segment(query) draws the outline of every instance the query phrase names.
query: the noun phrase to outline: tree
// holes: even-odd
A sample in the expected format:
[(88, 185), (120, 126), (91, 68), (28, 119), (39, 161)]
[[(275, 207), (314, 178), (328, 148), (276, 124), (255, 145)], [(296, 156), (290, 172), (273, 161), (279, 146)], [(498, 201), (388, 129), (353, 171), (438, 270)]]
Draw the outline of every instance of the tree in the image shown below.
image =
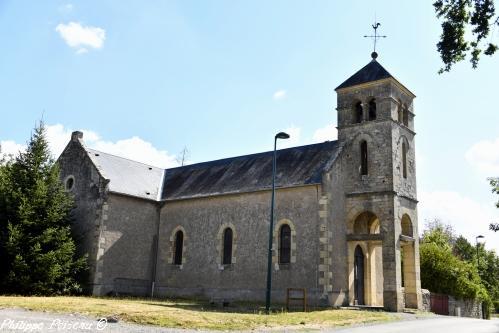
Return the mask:
[(420, 247), (421, 283), (422, 287), (428, 289), (433, 292), (449, 294), (462, 299), (477, 299), (484, 300), (489, 299), (487, 291), (482, 284), (476, 266), (461, 260), (454, 256), (449, 248), (442, 247), (435, 243), (422, 243)]
[(76, 258), (75, 243), (71, 236), (69, 215), (73, 205), (72, 199), (65, 191), (59, 177), (59, 169), (51, 157), (45, 137), (45, 129), (42, 122), (35, 129), (28, 144), (26, 152), (20, 152), (15, 159), (8, 161), (0, 167), (0, 254), (2, 264), (0, 274), (0, 290), (5, 293), (50, 295), (79, 292), (80, 288), (77, 277), (85, 270), (85, 258)]
[[(421, 276), (421, 286), (433, 291), (452, 295), (461, 298), (470, 298), (483, 300), (489, 309), (492, 304), (492, 300), (499, 301), (499, 258), (494, 251), (488, 251), (477, 243), (478, 248), (469, 243), (464, 236), (456, 237), (452, 227), (442, 223), (437, 219), (428, 223), (421, 239), (420, 254)], [(477, 258), (477, 253), (480, 259)]]
[[(442, 19), (442, 33), (437, 44), (437, 49), (444, 64), (443, 68), (439, 72), (449, 71), (454, 64), (465, 59), (468, 54), (472, 57), (470, 60), (473, 68), (477, 67), (482, 52), (486, 55), (492, 56), (497, 50), (497, 45), (485, 39), (490, 35), (493, 28), (499, 26), (499, 16), (495, 15), (494, 0), (438, 0), (433, 3), (437, 18)], [(467, 37), (468, 29), (471, 34), (469, 38)], [(481, 49), (485, 46), (485, 50)]]
[(454, 229), (449, 225), (444, 224), (437, 218), (430, 221), (426, 221), (425, 231), (423, 231), (422, 240), (423, 243), (434, 243), (441, 247), (451, 249), (456, 241), (456, 237)]
[(187, 161), (190, 155), (190, 153), (187, 147), (185, 146), (180, 152), (177, 158), (176, 159), (177, 163), (181, 166), (185, 166), (184, 165)]
[[(492, 192), (498, 194), (499, 194), (499, 177), (491, 178), (493, 177), (489, 178), (488, 179), (492, 188)], [(495, 232), (498, 231), (499, 231), (499, 223), (492, 223), (489, 225), (489, 229)], [(496, 207), (499, 208), (499, 199), (496, 203)]]
[(466, 238), (461, 235), (457, 238), (453, 248), (453, 252), (455, 256), (456, 256), (462, 260), (469, 262), (474, 262), (474, 261), (476, 257), (476, 248), (472, 245), (470, 244)]

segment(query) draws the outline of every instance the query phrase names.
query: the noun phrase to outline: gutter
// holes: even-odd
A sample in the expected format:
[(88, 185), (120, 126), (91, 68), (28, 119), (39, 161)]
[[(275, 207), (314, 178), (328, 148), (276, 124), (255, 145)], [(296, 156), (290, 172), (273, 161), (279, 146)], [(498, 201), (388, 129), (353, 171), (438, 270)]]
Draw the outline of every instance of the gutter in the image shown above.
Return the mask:
[(165, 173), (166, 172), (164, 169), (161, 179), (160, 183), (160, 187), (158, 191), (157, 201), (157, 227), (156, 234), (153, 238), (153, 242), (154, 252), (152, 258), (154, 259), (153, 264), (151, 275), (151, 290), (150, 294), (152, 299), (154, 296), (154, 294), (157, 277), (157, 267), (159, 247), (159, 234), (160, 230), (161, 210), (164, 205), (160, 200), (162, 195), (163, 190)]

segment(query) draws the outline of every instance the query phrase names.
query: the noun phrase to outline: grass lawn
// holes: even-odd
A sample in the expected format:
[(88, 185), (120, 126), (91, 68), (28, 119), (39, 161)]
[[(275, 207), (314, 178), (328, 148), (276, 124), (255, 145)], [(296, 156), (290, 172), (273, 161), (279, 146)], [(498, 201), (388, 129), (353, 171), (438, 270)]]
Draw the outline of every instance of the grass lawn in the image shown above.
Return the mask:
[(17, 307), (39, 311), (70, 313), (78, 313), (84, 315), (99, 317), (114, 315), (127, 322), (155, 325), (166, 327), (229, 330), (281, 327), (311, 328), (330, 327), (393, 320), (398, 317), (382, 312), (351, 310), (327, 310), (304, 312), (276, 312), (269, 315), (263, 314), (263, 309), (255, 305), (241, 304), (222, 309), (218, 309), (205, 302), (189, 300), (160, 300), (125, 298), (69, 297), (32, 297), (0, 296), (0, 308)]

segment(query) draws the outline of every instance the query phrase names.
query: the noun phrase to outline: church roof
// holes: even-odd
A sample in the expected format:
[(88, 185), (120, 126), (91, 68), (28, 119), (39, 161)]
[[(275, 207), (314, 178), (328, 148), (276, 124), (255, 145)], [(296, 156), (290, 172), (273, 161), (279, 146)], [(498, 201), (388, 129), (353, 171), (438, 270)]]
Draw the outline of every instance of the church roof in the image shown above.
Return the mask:
[[(223, 159), (167, 169), (159, 168), (85, 147), (86, 152), (98, 170), (104, 178), (109, 180), (109, 191), (155, 201), (183, 199), (228, 194), (234, 194), (271, 189), (272, 171), (272, 151)], [(294, 187), (321, 183), (323, 172), (331, 166), (339, 152), (339, 146), (337, 141), (328, 141), (322, 143), (277, 150), (277, 162), (276, 187)]]
[[(165, 171), (162, 200), (182, 199), (217, 195), (241, 193), (269, 189), (271, 188), (272, 174), (272, 151), (218, 160), (169, 169)], [(321, 183), (323, 171), (331, 166), (339, 152), (339, 146), (337, 141), (329, 141), (322, 143), (290, 148), (277, 151), (276, 187), (291, 187)]]
[(134, 196), (146, 199), (156, 200), (160, 200), (160, 189), (164, 173), (164, 169), (159, 168), (128, 159), (105, 153), (85, 147), (88, 155), (103, 177), (110, 180), (109, 185), (109, 190), (113, 192)]
[(354, 86), (369, 82), (375, 81), (388, 78), (394, 78), (385, 68), (374, 59), (365, 66), (337, 87), (336, 90)]

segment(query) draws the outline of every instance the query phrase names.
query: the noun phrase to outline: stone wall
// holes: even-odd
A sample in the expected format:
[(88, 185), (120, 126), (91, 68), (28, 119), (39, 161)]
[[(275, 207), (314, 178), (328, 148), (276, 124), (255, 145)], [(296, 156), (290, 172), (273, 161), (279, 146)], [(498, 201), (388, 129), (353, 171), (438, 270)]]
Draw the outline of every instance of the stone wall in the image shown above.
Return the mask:
[(60, 167), (60, 175), (61, 179), (65, 185), (69, 184), (67, 180), (72, 179), (72, 187), (65, 189), (72, 194), (75, 201), (75, 208), (71, 211), (71, 216), (73, 220), (72, 232), (77, 242), (77, 254), (81, 256), (85, 254), (88, 255), (89, 276), (88, 283), (83, 286), (85, 292), (93, 294), (96, 281), (96, 268), (98, 252), (98, 242), (100, 235), (102, 220), (105, 214), (104, 210), (104, 205), (107, 195), (107, 182), (101, 175), (88, 156), (84, 148), (80, 134), (76, 132), (59, 158), (58, 163)]
[(158, 206), (156, 202), (117, 194), (109, 193), (108, 199), (105, 205), (108, 207), (106, 216), (103, 222), (99, 244), (99, 264), (97, 268), (99, 275), (98, 284), (100, 288), (99, 296), (113, 293), (130, 294), (144, 296), (149, 294), (152, 281), (153, 268), (155, 255), (155, 236), (157, 232), (158, 214)]
[[(194, 296), (207, 298), (216, 297), (244, 300), (265, 300), (270, 206), (271, 191), (259, 192), (166, 202), (161, 211), (156, 295), (165, 296)], [(317, 305), (322, 292), (319, 282), (319, 267), (320, 263), (319, 242), (320, 235), (319, 224), (319, 211), (324, 208), (319, 203), (321, 196), (321, 188), (316, 185), (277, 190), (276, 195), (275, 229), (286, 220), (292, 222), (292, 255), (290, 264), (280, 265), (276, 262), (277, 256), (274, 256), (272, 276), (273, 301), (284, 302), (286, 288), (306, 288), (310, 305)], [(219, 231), (222, 225), (232, 225), (237, 236), (234, 240), (233, 249), (233, 263), (228, 268), (220, 265), (220, 243)], [(184, 248), (182, 265), (172, 265), (173, 247), (173, 234), (180, 226), (184, 231)], [(277, 246), (274, 239), (274, 253)]]
[(466, 300), (461, 299), (457, 299), (452, 296), (449, 296), (449, 315), (453, 316), (477, 318), (482, 319), (482, 302), (477, 300), (466, 299)]
[(425, 289), (421, 289), (422, 295), (422, 311), (431, 312), (431, 294), (429, 290)]

